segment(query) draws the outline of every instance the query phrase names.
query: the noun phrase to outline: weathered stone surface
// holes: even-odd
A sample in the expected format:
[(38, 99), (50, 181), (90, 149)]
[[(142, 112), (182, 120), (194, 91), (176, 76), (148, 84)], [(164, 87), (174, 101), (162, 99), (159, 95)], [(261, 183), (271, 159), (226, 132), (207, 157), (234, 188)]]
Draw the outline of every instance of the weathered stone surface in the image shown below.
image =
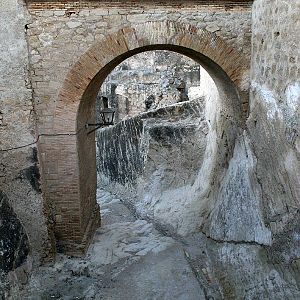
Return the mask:
[[(37, 264), (42, 256), (47, 256), (49, 244), (43, 200), (39, 184), (39, 165), (37, 157), (34, 110), (32, 99), (32, 89), (29, 68), (29, 55), (26, 37), (26, 31), (29, 27), (29, 16), (23, 1), (15, 0), (10, 1), (2, 0), (0, 6), (0, 18), (2, 22), (0, 36), (0, 117), (0, 190), (6, 194), (10, 206), (17, 215), (28, 236), (33, 255)], [(37, 64), (40, 56), (38, 52), (30, 52)]]
[[(221, 98), (223, 113), (229, 121), (223, 120), (226, 128), (226, 140), (229, 135), (232, 139), (228, 142), (232, 148), (233, 137), (236, 131), (232, 128), (228, 129), (235, 121), (239, 122), (241, 102), (232, 83), (234, 82), (243, 90), (247, 89), (248, 59), (232, 47), (230, 42), (204, 30), (185, 24), (168, 20), (164, 22), (153, 21), (128, 27), (113, 33), (105, 32), (105, 40), (96, 42), (78, 59), (72, 54), (75, 60), (70, 65), (70, 70), (66, 76), (56, 82), (63, 82), (63, 87), (55, 90), (55, 94), (59, 92), (57, 100), (49, 101), (51, 107), (35, 107), (38, 116), (45, 111), (51, 114), (45, 119), (40, 117), (37, 126), (41, 136), (39, 143), (43, 167), (45, 171), (42, 176), (45, 199), (51, 208), (52, 215), (55, 219), (54, 227), (56, 236), (60, 239), (59, 248), (63, 251), (83, 250), (86, 243), (82, 242), (79, 247), (77, 242), (92, 234), (83, 231), (96, 227), (89, 224), (94, 220), (96, 225), (96, 210), (95, 191), (96, 187), (95, 152), (93, 140), (93, 135), (86, 136), (86, 123), (94, 123), (94, 112), (93, 108), (94, 100), (101, 84), (111, 68), (115, 67), (122, 59), (126, 59), (129, 55), (147, 49), (170, 49), (192, 57), (197, 61), (201, 61), (220, 84), (220, 90), (224, 92)], [(37, 81), (37, 88), (47, 88), (42, 97), (50, 91), (48, 87), (49, 81), (41, 82)], [(126, 18), (116, 13), (110, 21), (119, 28), (116, 24)], [(84, 30), (75, 40), (77, 46), (82, 37)], [(90, 43), (93, 39), (93, 35), (88, 34), (87, 39)], [(228, 60), (223, 56), (227, 53), (231, 55), (232, 59)], [(225, 87), (221, 84), (224, 80), (229, 85)], [(221, 159), (223, 166), (225, 162), (225, 155)], [(148, 45), (149, 48), (140, 48), (141, 45)], [(203, 55), (192, 50), (197, 48)], [(222, 66), (227, 73), (229, 77), (221, 70)], [(209, 60), (206, 56), (216, 62), (216, 64)], [(194, 210), (190, 204), (189, 211)], [(222, 134), (220, 129), (217, 134)], [(64, 67), (62, 72), (68, 69)]]
[[(43, 201), (47, 196), (55, 194), (45, 190), (42, 196), (40, 192), (38, 167), (41, 167), (44, 173), (40, 172), (43, 180), (49, 174), (48, 182), (54, 187), (53, 181), (61, 167), (57, 165), (57, 160), (52, 164), (47, 157), (44, 166), (31, 162), (30, 156), (37, 140), (43, 145), (43, 137), (39, 136), (52, 128), (54, 111), (57, 104), (57, 98), (67, 74), (72, 66), (87, 49), (91, 48), (95, 41), (128, 26), (145, 25), (140, 23), (141, 18), (150, 21), (166, 20), (189, 24), (203, 29), (212, 22), (218, 23), (220, 28), (220, 35), (230, 44), (241, 49), (246, 53), (250, 54), (250, 41), (244, 37), (244, 33), (250, 29), (250, 9), (232, 10), (226, 13), (224, 5), (218, 6), (212, 6), (212, 11), (221, 8), (220, 14), (207, 11), (207, 6), (185, 4), (184, 10), (174, 6), (157, 6), (152, 3), (140, 3), (133, 11), (130, 5), (121, 7), (117, 4), (107, 5), (101, 1), (95, 6), (95, 2), (78, 6), (74, 9), (70, 9), (74, 3), (66, 8), (66, 4), (43, 3), (39, 8), (25, 5), (25, 1), (15, 0), (11, 1), (3, 0), (1, 4), (1, 20), (3, 20), (0, 45), (1, 57), (0, 71), (2, 75), (0, 81), (0, 130), (1, 170), (4, 174), (0, 179), (1, 189), (8, 195), (10, 203), (26, 228), (34, 252), (48, 256), (49, 240), (46, 223), (50, 229), (55, 215), (61, 216), (61, 212), (55, 212), (53, 207), (47, 207)], [(114, 38), (110, 41), (114, 44), (104, 56), (109, 56), (120, 46)], [(40, 149), (40, 158), (45, 156), (45, 149)], [(80, 67), (80, 74), (85, 74), (85, 69)], [(64, 119), (63, 124), (71, 123)], [(121, 45), (126, 49), (126, 45)]]
[[(225, 40), (231, 46), (244, 53), (249, 60), (245, 61), (245, 65), (249, 65), (251, 48), (251, 12), (247, 9), (236, 11), (214, 11), (215, 7), (210, 11), (200, 4), (195, 6), (187, 3), (179, 10), (175, 7), (168, 8), (158, 7), (151, 2), (140, 3), (137, 9), (132, 10), (131, 4), (127, 7), (119, 7), (115, 4), (107, 7), (105, 3), (100, 3), (100, 7), (87, 9), (75, 9), (71, 15), (66, 14), (61, 16), (45, 16), (44, 13), (56, 11), (50, 9), (38, 10), (30, 9), (31, 20), (27, 34), (30, 51), (34, 50), (40, 55), (41, 60), (31, 62), (34, 94), (38, 123), (41, 131), (45, 132), (45, 124), (51, 125), (52, 118), (42, 112), (46, 109), (53, 114), (55, 107), (55, 101), (70, 68), (94, 43), (100, 40), (99, 38), (123, 28), (140, 26), (140, 30), (147, 28), (145, 22), (156, 22), (164, 20), (177, 22), (190, 25), (205, 30), (206, 27), (213, 28), (218, 24), (219, 30), (215, 33)], [(82, 23), (80, 27), (68, 28), (69, 23), (76, 25)], [(43, 28), (43, 32), (37, 32), (37, 28)], [(146, 61), (149, 57), (145, 53)], [(57, 64), (53, 64), (54, 57)], [(144, 20), (142, 24), (139, 20)]]
[[(248, 131), (253, 147), (253, 151), (256, 156), (257, 162), (256, 170), (258, 179), (262, 189), (262, 203), (265, 222), (271, 229), (273, 234), (280, 234), (285, 232), (287, 239), (297, 233), (290, 227), (291, 233), (287, 233), (287, 224), (294, 220), (300, 204), (300, 185), (299, 180), (294, 180), (300, 176), (300, 153), (297, 147), (299, 143), (299, 119), (300, 91), (298, 87), (300, 65), (294, 62), (300, 58), (300, 48), (295, 46), (295, 37), (300, 29), (300, 25), (297, 21), (299, 10), (299, 1), (291, 2), (277, 1), (256, 1), (254, 5), (253, 23), (254, 21), (253, 54), (252, 78), (252, 92), (251, 111), (248, 121)], [(295, 243), (288, 243), (294, 252)], [(277, 17), (281, 22), (274, 21)], [(272, 242), (276, 243), (276, 239)]]
[(0, 271), (8, 272), (18, 267), (23, 264), (26, 259), (29, 252), (29, 243), (28, 238), (20, 221), (9, 205), (7, 198), (0, 190), (0, 250)]
[(251, 150), (251, 146), (248, 139), (242, 135), (236, 142), (233, 157), (229, 162), (229, 166), (221, 185), (216, 203), (211, 215), (209, 234), (212, 238), (221, 241), (226, 241), (251, 242), (268, 245), (272, 244), (271, 231), (265, 225), (263, 217), (261, 198), (261, 190), (255, 174), (256, 163), (255, 158)]
[(211, 32), (215, 32), (219, 30), (220, 30), (219, 26), (218, 26), (215, 24), (211, 24), (207, 26), (206, 29), (207, 31)]
[(110, 180), (125, 185), (134, 183), (139, 175), (142, 173), (144, 166), (144, 158), (145, 152), (143, 140), (143, 121), (138, 117), (136, 118), (130, 119), (120, 123), (113, 128), (104, 130), (98, 133), (98, 139), (97, 143), (98, 147), (98, 156), (97, 167), (98, 171)]
[[(200, 274), (202, 284), (207, 286), (205, 294), (227, 299), (299, 299), (299, 204), (300, 194), (299, 85), (299, 49), (297, 41), (299, 30), (299, 0), (256, 0), (253, 10), (252, 85), (249, 117), (245, 125), (242, 121), (239, 102), (230, 103), (234, 99), (221, 91), (235, 89), (228, 80), (218, 82), (219, 96), (206, 101), (202, 116), (191, 118), (180, 114), (180, 120), (162, 110), (132, 124), (130, 131), (136, 130), (136, 136), (125, 133), (123, 137), (115, 133), (123, 146), (111, 153), (114, 158), (122, 155), (126, 158), (117, 166), (104, 165), (106, 183), (116, 177), (115, 191), (125, 193), (138, 213), (170, 232), (185, 236), (200, 229), (214, 241), (202, 235), (198, 240), (206, 242), (205, 255), (189, 254), (194, 273)], [(0, 97), (1, 188), (8, 197), (11, 206), (25, 226), (33, 251), (46, 254), (45, 248), (50, 248), (39, 185), (38, 161), (32, 161), (32, 151), (39, 133), (51, 133), (54, 125), (58, 131), (63, 124), (75, 124), (79, 100), (92, 79), (102, 66), (127, 50), (141, 46), (145, 42), (163, 44), (172, 43), (173, 34), (185, 46), (198, 48), (197, 27), (210, 37), (210, 56), (221, 61), (224, 69), (235, 64), (241, 56), (231, 56), (233, 48), (241, 51), (246, 57), (239, 65), (248, 68), (250, 56), (250, 11), (212, 11), (200, 9), (198, 5), (179, 7), (147, 4), (132, 11), (127, 7), (120, 9), (112, 7), (57, 11), (53, 9), (30, 10), (31, 19), (25, 18), (22, 2), (2, 0), (0, 4), (4, 29), (1, 33), (1, 62)], [(104, 277), (104, 288), (118, 277), (117, 295), (127, 295), (130, 299), (151, 294), (160, 279), (181, 270), (187, 271), (189, 280), (182, 278), (181, 284), (194, 289), (187, 299), (193, 299), (195, 290), (202, 298), (202, 288), (198, 287), (179, 252), (170, 250), (174, 255), (173, 259), (166, 258), (167, 252), (158, 257), (151, 253), (169, 238), (159, 236), (144, 220), (122, 223), (120, 232), (116, 233), (117, 225), (110, 223), (111, 232), (105, 228), (97, 238), (106, 240), (106, 244), (93, 247), (108, 254), (97, 258), (102, 267), (108, 261), (135, 259), (143, 252), (150, 256), (144, 260), (146, 275), (139, 271), (140, 265), (130, 266), (131, 278), (119, 277), (125, 265), (117, 265), (117, 271), (110, 277)], [(73, 201), (77, 167), (76, 155), (94, 154), (94, 148), (77, 149), (72, 133), (66, 140), (63, 135), (47, 137), (53, 140), (48, 149), (42, 149), (46, 138), (40, 136), (41, 157), (47, 156), (42, 167), (47, 183), (52, 188), (59, 184), (62, 174), (71, 181), (60, 189), (44, 191), (44, 197), (51, 195), (62, 198), (67, 190), (72, 190), (58, 212), (53, 209), (56, 223), (65, 228), (72, 221), (76, 229), (80, 223), (78, 216), (69, 214), (63, 223), (62, 213)], [(29, 287), (33, 296), (38, 282), (43, 290), (38, 291), (40, 298), (52, 297), (71, 296), (96, 297), (98, 275), (96, 270), (91, 281), (89, 269), (78, 265), (75, 259), (76, 270), (67, 266), (61, 277), (56, 275), (59, 268), (52, 268), (50, 279), (41, 271)], [(247, 74), (233, 69), (230, 78), (247, 92)], [(141, 278), (151, 281), (146, 290), (123, 291), (121, 286), (129, 287)], [(80, 56), (98, 40), (108, 35), (107, 48), (95, 47), (76, 64)], [(92, 199), (93, 190), (84, 175), (79, 189), (87, 188), (88, 202)], [(183, 293), (174, 289), (165, 294), (161, 293), (159, 298), (179, 298)], [(169, 266), (167, 270), (161, 269), (163, 276), (149, 277), (163, 262)], [(150, 238), (150, 242), (143, 239), (140, 246), (135, 240), (141, 231)], [(71, 67), (73, 72), (66, 89), (61, 91), (63, 83)], [(22, 283), (27, 280), (27, 275), (21, 268), (16, 275)], [(134, 28), (139, 39), (124, 38), (126, 34), (134, 36), (128, 27)], [(126, 157), (127, 152), (137, 156), (133, 163)], [(57, 164), (58, 153), (68, 158)], [(90, 207), (77, 203), (85, 214)], [(125, 246), (121, 241), (132, 238), (131, 233), (135, 237)], [(37, 119), (38, 131), (35, 135), (34, 114)], [(79, 122), (82, 127), (88, 119), (84, 116)], [(28, 39), (30, 66), (24, 30)], [(68, 100), (58, 103), (58, 94)], [(122, 34), (109, 35), (122, 28)], [(58, 112), (63, 118), (53, 121)], [(227, 51), (223, 51), (222, 45), (229, 45)], [(58, 140), (63, 148), (56, 149)], [(244, 98), (242, 105), (246, 107), (248, 102)], [(103, 271), (113, 271), (114, 265)], [(74, 205), (74, 212), (78, 213), (79, 208)], [(126, 211), (118, 206), (120, 214)], [(175, 262), (180, 258), (181, 263), (177, 266)], [(153, 259), (158, 263), (151, 267)], [(112, 254), (116, 248), (117, 258)], [(111, 292), (102, 292), (109, 297)]]
[[(137, 177), (144, 172), (145, 164), (151, 143), (156, 144), (157, 152), (159, 147), (164, 147), (168, 148), (174, 146), (182, 145), (183, 141), (189, 134), (193, 134), (196, 129), (194, 124), (188, 120), (180, 125), (178, 120), (182, 117), (187, 118), (190, 112), (193, 113), (192, 118), (200, 117), (201, 105), (194, 101), (192, 104), (180, 104), (148, 112), (122, 122), (111, 128), (102, 130), (97, 134), (98, 142), (98, 171), (105, 176), (111, 181), (123, 184), (135, 185)], [(173, 123), (167, 121), (173, 118)], [(186, 158), (187, 164), (190, 160)], [(189, 166), (185, 169), (190, 169)], [(160, 155), (162, 155), (162, 149)]]
[(71, 299), (77, 298), (96, 299), (165, 299), (199, 300), (205, 299), (203, 290), (196, 279), (183, 251), (181, 244), (170, 237), (165, 236), (155, 229), (154, 225), (144, 220), (136, 219), (119, 199), (104, 191), (98, 190), (98, 200), (103, 210), (103, 227), (96, 232), (95, 238), (86, 256), (82, 258), (71, 258), (63, 255), (59, 256), (56, 263), (52, 266), (44, 266), (34, 272), (27, 287), (22, 290), (19, 295), (22, 299), (50, 299), (54, 298)]
[[(206, 136), (208, 128), (204, 116), (203, 99), (178, 104), (145, 113), (133, 118), (124, 121), (111, 128), (102, 130), (98, 134), (98, 163), (99, 186), (105, 186), (119, 195), (126, 195), (128, 200), (135, 208), (140, 215), (156, 220), (173, 231), (180, 231), (182, 220), (185, 216), (184, 206), (190, 194), (184, 192), (195, 182), (198, 171), (202, 163), (206, 147)], [(175, 193), (177, 197), (181, 204), (175, 202)], [(192, 219), (187, 222), (192, 223), (196, 220)], [(199, 223), (195, 222), (194, 227)]]
[(67, 27), (71, 29), (76, 28), (82, 25), (82, 24), (83, 23), (74, 21), (70, 21), (66, 23)]
[[(30, 251), (29, 241), (26, 233), (20, 221), (15, 213), (9, 204), (6, 195), (0, 190), (0, 297), (4, 297), (5, 291), (9, 289), (7, 282), (7, 274), (11, 271), (17, 271), (20, 266), (25, 263)], [(22, 284), (27, 283), (27, 276), (25, 273), (25, 280), (22, 280), (22, 276), (18, 276)]]
[(104, 224), (103, 228), (98, 230), (94, 240), (86, 257), (80, 259), (67, 257), (62, 255), (53, 266), (45, 266), (34, 272), (29, 284), (19, 295), (24, 299), (30, 299), (34, 297), (43, 299), (84, 297), (90, 299), (177, 299), (250, 299), (299, 299), (300, 291), (294, 278), (293, 269), (276, 263), (268, 258), (269, 247), (243, 243), (238, 244), (212, 240), (200, 233), (195, 234), (179, 240), (164, 236), (162, 231), (157, 231), (153, 226), (159, 227), (144, 220), (137, 220), (118, 198), (102, 190), (98, 190), (98, 200), (102, 208)]
[(281, 269), (269, 263), (266, 257), (266, 252), (264, 248), (253, 245), (239, 245), (223, 243), (219, 244), (209, 241), (206, 249), (210, 251), (210, 258), (213, 276), (218, 280), (224, 299), (284, 299), (298, 299), (300, 295), (300, 291), (296, 281), (289, 276), (293, 273), (286, 268)]

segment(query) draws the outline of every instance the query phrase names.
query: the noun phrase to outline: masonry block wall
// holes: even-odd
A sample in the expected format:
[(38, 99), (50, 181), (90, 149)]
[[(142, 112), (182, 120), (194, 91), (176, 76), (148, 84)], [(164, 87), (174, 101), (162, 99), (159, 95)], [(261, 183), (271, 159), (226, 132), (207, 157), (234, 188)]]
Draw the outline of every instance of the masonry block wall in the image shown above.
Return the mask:
[(109, 4), (105, 2), (97, 2), (97, 8), (95, 2), (85, 2), (85, 6), (81, 8), (74, 4), (72, 7), (72, 0), (66, 8), (60, 9), (60, 5), (55, 6), (56, 1), (50, 6), (42, 3), (40, 7), (37, 3), (28, 4), (31, 21), (28, 25), (27, 35), (30, 51), (31, 73), (34, 96), (38, 118), (39, 134), (47, 133), (52, 125), (52, 113), (55, 108), (55, 103), (63, 83), (70, 68), (87, 49), (107, 35), (125, 27), (140, 25), (152, 21), (174, 21), (191, 25), (205, 29), (224, 39), (237, 50), (242, 52), (247, 60), (245, 64), (250, 64), (251, 38), (251, 13), (249, 9), (243, 9), (228, 11), (224, 9), (216, 12), (209, 6), (196, 5), (189, 6), (188, 2), (179, 11), (177, 6), (167, 5), (158, 7), (154, 4), (141, 4), (133, 10), (131, 6)]
[[(103, 95), (108, 97), (112, 106), (116, 108), (116, 120), (120, 120), (133, 116), (151, 109), (162, 107), (185, 100), (187, 100), (187, 94), (191, 100), (199, 97), (200, 89), (204, 89), (204, 86), (200, 88), (200, 65), (187, 57), (170, 51), (148, 51), (134, 56), (126, 60), (113, 70), (102, 85), (99, 96)], [(98, 108), (101, 109), (101, 97), (99, 100)], [(146, 107), (146, 100), (151, 98), (150, 103), (148, 100), (148, 107)], [(183, 90), (179, 90), (180, 85)]]
[(4, 0), (0, 2), (0, 17), (1, 21), (0, 42), (0, 144), (0, 192), (6, 199), (23, 226), (29, 238), (31, 252), (36, 258), (35, 262), (39, 262), (40, 254), (43, 253), (46, 257), (52, 249), (49, 240), (47, 230), (47, 221), (44, 215), (45, 209), (43, 205), (43, 198), (39, 181), (40, 174), (37, 156), (35, 127), (34, 120), (35, 113), (32, 98), (32, 91), (29, 71), (28, 51), (25, 32), (25, 26), (29, 21), (29, 16), (22, 1), (13, 0), (13, 1)]
[[(103, 7), (103, 3), (101, 1), (93, 0), (84, 1), (86, 0), (73, 1), (65, 0), (60, 1), (56, 0), (26, 0), (31, 8), (42, 9), (67, 9), (76, 7), (79, 8), (94, 8)], [(207, 8), (212, 10), (221, 9), (230, 10), (234, 9), (238, 10), (243, 9), (250, 9), (253, 2), (253, 0), (210, 0), (209, 2), (206, 0), (186, 0), (184, 4), (188, 4), (190, 8), (195, 8), (200, 5)], [(175, 7), (181, 9), (183, 4), (182, 1), (177, 0), (171, 1), (163, 1), (157, 0), (151, 1), (147, 0), (143, 1), (137, 0), (122, 1), (111, 0), (107, 0), (103, 2), (107, 8), (118, 7), (123, 7), (128, 8), (129, 5), (133, 9), (137, 8), (141, 8), (145, 3), (149, 4), (153, 4), (159, 7)]]

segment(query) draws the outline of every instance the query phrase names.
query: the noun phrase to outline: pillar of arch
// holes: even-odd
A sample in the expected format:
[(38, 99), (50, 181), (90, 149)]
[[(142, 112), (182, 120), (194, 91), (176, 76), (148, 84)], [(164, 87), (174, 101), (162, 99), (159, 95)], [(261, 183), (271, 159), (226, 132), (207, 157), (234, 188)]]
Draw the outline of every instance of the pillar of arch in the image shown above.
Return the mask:
[[(247, 103), (247, 98), (249, 79), (249, 67), (247, 59), (224, 40), (212, 33), (189, 25), (172, 22), (150, 22), (134, 27), (127, 27), (96, 42), (73, 66), (66, 77), (56, 103), (53, 126), (47, 135), (41, 137), (39, 141), (40, 156), (42, 173), (42, 187), (46, 203), (54, 223), (55, 240), (60, 251), (70, 254), (80, 254), (84, 252), (95, 230), (100, 224), (99, 208), (96, 202), (96, 167), (95, 138), (93, 134), (87, 135), (85, 124), (94, 122), (95, 116), (95, 99), (101, 85), (109, 73), (120, 63), (131, 56), (144, 51), (155, 50), (170, 50), (186, 55), (198, 62), (208, 71), (213, 78), (225, 102), (230, 98), (231, 103), (228, 103), (228, 114), (241, 116), (243, 108)], [(231, 92), (234, 97), (227, 97)]]

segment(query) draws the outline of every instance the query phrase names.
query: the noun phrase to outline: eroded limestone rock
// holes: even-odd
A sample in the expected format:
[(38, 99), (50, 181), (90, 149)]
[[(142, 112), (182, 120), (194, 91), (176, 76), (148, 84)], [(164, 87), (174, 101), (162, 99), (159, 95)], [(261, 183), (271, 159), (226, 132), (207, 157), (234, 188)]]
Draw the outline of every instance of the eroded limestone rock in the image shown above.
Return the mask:
[(272, 243), (271, 236), (271, 232), (265, 225), (262, 211), (261, 194), (261, 190), (255, 174), (256, 160), (253, 154), (247, 137), (243, 134), (236, 142), (233, 157), (230, 161), (228, 169), (222, 181), (215, 206), (211, 214), (211, 219), (209, 231), (209, 235), (214, 239), (222, 241), (251, 242), (268, 245)]
[(198, 201), (194, 195), (192, 186), (197, 178), (198, 171), (201, 167), (206, 149), (206, 138), (208, 131), (208, 125), (204, 115), (204, 99), (182, 103), (152, 111), (124, 121), (114, 127), (98, 132), (98, 164), (99, 184), (124, 197), (130, 204), (134, 206), (138, 214), (147, 218), (154, 219), (167, 229), (171, 231), (183, 234), (195, 229), (199, 223), (195, 219), (193, 203)]

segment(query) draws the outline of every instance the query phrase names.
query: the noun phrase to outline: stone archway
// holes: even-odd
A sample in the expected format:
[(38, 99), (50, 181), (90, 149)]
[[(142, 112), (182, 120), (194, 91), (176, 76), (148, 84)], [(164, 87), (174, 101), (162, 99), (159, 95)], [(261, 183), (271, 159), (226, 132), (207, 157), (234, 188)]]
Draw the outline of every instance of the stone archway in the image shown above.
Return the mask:
[[(95, 229), (99, 224), (99, 210), (96, 200), (96, 187), (95, 144), (93, 135), (87, 136), (85, 126), (87, 122), (92, 123), (94, 118), (94, 102), (101, 84), (114, 67), (127, 58), (140, 52), (152, 50), (170, 50), (186, 55), (203, 65), (214, 79), (220, 92), (224, 99), (227, 113), (233, 116), (239, 115), (238, 120), (242, 120), (242, 105), (247, 106), (247, 102), (249, 75), (249, 67), (245, 58), (231, 46), (214, 34), (188, 25), (171, 22), (151, 22), (132, 28), (124, 28), (95, 43), (75, 64), (69, 72), (65, 80), (56, 103), (52, 134), (40, 136), (39, 145), (42, 173), (42, 184), (45, 200), (50, 213), (54, 220), (54, 228), (55, 238), (60, 251), (76, 255), (84, 252)], [(230, 93), (235, 96), (228, 97)]]

